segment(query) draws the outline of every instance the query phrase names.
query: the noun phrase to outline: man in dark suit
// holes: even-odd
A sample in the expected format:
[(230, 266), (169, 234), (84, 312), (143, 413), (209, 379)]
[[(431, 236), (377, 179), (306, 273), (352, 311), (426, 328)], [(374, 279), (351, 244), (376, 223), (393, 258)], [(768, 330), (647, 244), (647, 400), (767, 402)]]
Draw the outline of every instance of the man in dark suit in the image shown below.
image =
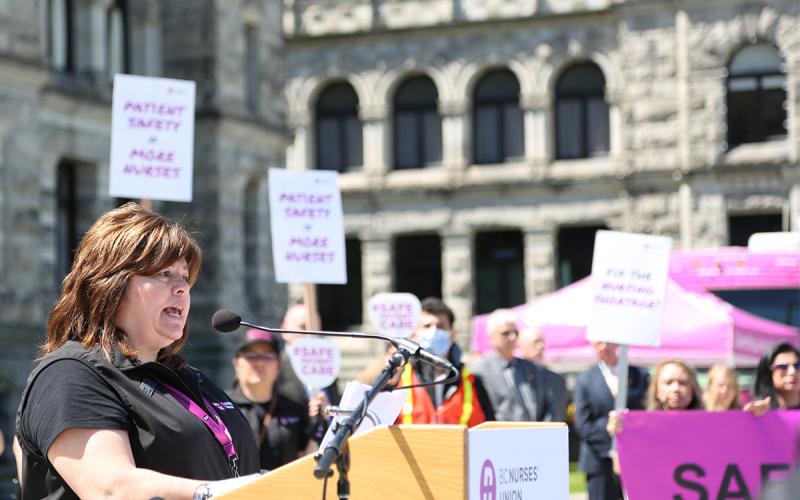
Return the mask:
[[(599, 362), (578, 376), (574, 392), (575, 414), (575, 429), (581, 440), (579, 466), (587, 475), (587, 485), (590, 500), (615, 500), (623, 498), (618, 476), (613, 472), (611, 453), (612, 440), (606, 429), (608, 414), (614, 407), (618, 379), (616, 374), (618, 362), (617, 345), (604, 342), (593, 342), (593, 346)], [(648, 376), (646, 372), (635, 367), (629, 367), (627, 397), (627, 409), (643, 409), (643, 400), (648, 384)]]
[(494, 350), (476, 362), (473, 371), (481, 377), (485, 386), (497, 420), (514, 421), (552, 421), (556, 416), (545, 385), (545, 376), (542, 368), (529, 361), (513, 356), (518, 334), (516, 323), (516, 317), (511, 310), (500, 309), (493, 312), (486, 321), (490, 342)]

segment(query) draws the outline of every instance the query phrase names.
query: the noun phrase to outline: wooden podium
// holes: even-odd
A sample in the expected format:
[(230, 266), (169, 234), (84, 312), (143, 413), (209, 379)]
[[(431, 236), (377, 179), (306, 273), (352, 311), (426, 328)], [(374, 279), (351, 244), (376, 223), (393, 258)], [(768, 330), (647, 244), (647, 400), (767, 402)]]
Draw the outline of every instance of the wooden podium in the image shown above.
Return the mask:
[[(375, 428), (349, 439), (350, 455), (350, 468), (348, 474), (351, 498), (355, 500), (402, 500), (425, 499), (459, 500), (468, 498), (468, 428), (456, 425), (402, 425)], [(268, 473), (261, 478), (232, 492), (218, 497), (225, 500), (298, 499), (321, 500), (323, 492), (323, 480), (316, 479), (313, 474), (315, 463), (313, 456), (309, 455)], [(488, 422), (472, 429), (507, 429), (549, 427), (567, 427), (562, 423), (528, 423)], [(337, 483), (338, 475), (335, 465), (331, 469), (335, 472), (328, 480), (325, 500), (337, 500)]]

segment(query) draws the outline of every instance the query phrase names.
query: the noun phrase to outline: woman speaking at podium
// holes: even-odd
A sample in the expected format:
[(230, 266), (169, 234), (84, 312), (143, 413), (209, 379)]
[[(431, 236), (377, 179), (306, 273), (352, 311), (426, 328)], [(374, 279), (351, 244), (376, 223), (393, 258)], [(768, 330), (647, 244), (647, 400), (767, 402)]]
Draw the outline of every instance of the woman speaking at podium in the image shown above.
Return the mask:
[(115, 497), (134, 498), (203, 499), (252, 478), (238, 477), (259, 472), (257, 449), (248, 424), (223, 391), (179, 355), (187, 340), (190, 291), (201, 265), (201, 248), (182, 227), (132, 202), (101, 216), (84, 237), (77, 250), (74, 265), (64, 281), (60, 297), (50, 313), (41, 360), (30, 375), (17, 415), (16, 434), (20, 447), (22, 499)]

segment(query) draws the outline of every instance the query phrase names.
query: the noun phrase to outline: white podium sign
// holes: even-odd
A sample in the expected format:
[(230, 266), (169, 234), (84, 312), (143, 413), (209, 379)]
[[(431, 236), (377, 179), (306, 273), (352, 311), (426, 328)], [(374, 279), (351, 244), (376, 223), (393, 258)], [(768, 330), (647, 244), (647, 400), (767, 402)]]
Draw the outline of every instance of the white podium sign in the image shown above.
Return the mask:
[(150, 199), (187, 202), (192, 200), (194, 121), (195, 113), (195, 82), (190, 81), (118, 74), (114, 78), (109, 183), (109, 195), (117, 197)]
[(660, 345), (660, 333), (672, 239), (667, 237), (607, 231), (598, 231), (596, 236), (592, 268), (592, 292), (591, 313), (586, 335), (588, 340), (603, 341), (629, 345), (654, 346)]
[(544, 424), (540, 427), (498, 429), (494, 428), (482, 429), (478, 428), (469, 430), (468, 485), (468, 499), (473, 500), (521, 500), (532, 499), (569, 500), (568, 430), (566, 425)]

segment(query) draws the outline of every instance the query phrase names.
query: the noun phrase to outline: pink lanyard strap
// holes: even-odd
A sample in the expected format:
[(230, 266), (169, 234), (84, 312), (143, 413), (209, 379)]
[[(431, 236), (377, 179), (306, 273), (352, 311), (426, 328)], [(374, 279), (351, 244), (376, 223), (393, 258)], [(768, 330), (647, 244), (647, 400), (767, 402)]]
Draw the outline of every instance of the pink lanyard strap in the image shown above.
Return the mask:
[(226, 426), (222, 420), (218, 415), (211, 404), (203, 397), (203, 401), (211, 413), (211, 416), (201, 407), (190, 398), (180, 391), (168, 384), (161, 382), (162, 386), (185, 408), (204, 423), (224, 449), (228, 458), (234, 476), (238, 478), (238, 458), (232, 438)]

